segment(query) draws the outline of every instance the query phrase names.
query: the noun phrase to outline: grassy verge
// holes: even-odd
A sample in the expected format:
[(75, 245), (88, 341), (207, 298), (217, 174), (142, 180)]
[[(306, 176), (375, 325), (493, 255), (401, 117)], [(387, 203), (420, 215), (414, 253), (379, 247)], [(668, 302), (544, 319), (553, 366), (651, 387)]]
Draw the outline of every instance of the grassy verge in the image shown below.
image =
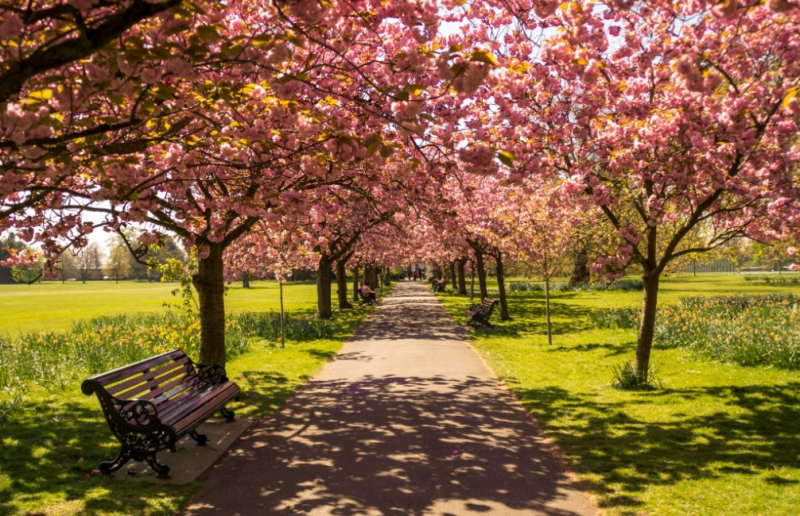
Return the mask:
[[(111, 436), (95, 398), (84, 396), (79, 389), (79, 382), (71, 382), (56, 390), (48, 390), (34, 383), (23, 393), (1, 392), (0, 399), (12, 412), (0, 429), (0, 516), (21, 515), (173, 515), (199, 487), (198, 483), (182, 486), (147, 483), (122, 482), (96, 475), (94, 471), (98, 463), (115, 455), (119, 445)], [(284, 349), (265, 341), (253, 342), (249, 351), (230, 361), (227, 368), (229, 376), (237, 382), (245, 393), (241, 401), (231, 405), (239, 417), (260, 418), (279, 409), (290, 395), (310, 378), (330, 359), (373, 308), (358, 308), (335, 314), (334, 335), (330, 338), (298, 343), (288, 343)], [(314, 305), (313, 290), (300, 285), (287, 287), (287, 308), (297, 314), (312, 313), (308, 307)], [(263, 296), (274, 296), (267, 287), (258, 291)], [(260, 305), (269, 305), (273, 300), (258, 299)], [(254, 301), (261, 297), (248, 292)]]
[[(77, 282), (47, 282), (31, 285), (0, 285), (0, 333), (16, 334), (24, 331), (67, 330), (76, 320), (116, 314), (129, 314), (161, 310), (165, 303), (180, 304), (182, 300), (173, 296), (171, 292), (178, 287), (176, 283), (153, 283), (134, 281), (123, 281), (118, 284), (111, 281), (94, 281), (84, 284)], [(250, 289), (243, 289), (239, 283), (229, 286), (225, 302), (228, 312), (279, 310), (278, 284), (274, 281), (254, 281)], [(298, 282), (289, 284), (285, 291), (285, 303), (293, 310), (314, 310), (316, 306), (316, 287), (314, 282)]]
[[(544, 299), (539, 291), (510, 294), (511, 322), (498, 324), (498, 329), (471, 331), (472, 343), (558, 445), (571, 469), (582, 478), (609, 515), (794, 515), (800, 499), (800, 374), (764, 367), (744, 367), (698, 359), (690, 350), (656, 348), (653, 355), (665, 388), (649, 393), (619, 391), (611, 387), (611, 367), (634, 357), (635, 329), (595, 329), (588, 318), (591, 309), (640, 305), (640, 293), (612, 292), (570, 292), (554, 294), (554, 346), (548, 346), (544, 332)], [(666, 280), (661, 298), (667, 305), (686, 295), (720, 295), (786, 292), (798, 293), (796, 287), (754, 286), (735, 276), (701, 276)], [(466, 322), (463, 313), (470, 300), (462, 297), (444, 295), (439, 297), (458, 322)]]

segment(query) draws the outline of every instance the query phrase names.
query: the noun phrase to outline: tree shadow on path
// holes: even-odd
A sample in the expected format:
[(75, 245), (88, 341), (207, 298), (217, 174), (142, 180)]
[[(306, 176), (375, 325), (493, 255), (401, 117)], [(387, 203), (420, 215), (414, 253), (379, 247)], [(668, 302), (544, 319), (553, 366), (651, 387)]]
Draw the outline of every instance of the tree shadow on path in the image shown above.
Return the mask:
[(252, 431), (207, 479), (203, 493), (188, 510), (190, 515), (253, 514), (329, 514), (347, 516), (370, 514), (394, 516), (473, 514), (546, 514), (554, 516), (576, 516), (564, 501), (574, 494), (565, 475), (542, 444), (523, 411), (509, 403), (509, 396), (498, 396), (497, 383), (472, 377), (456, 380), (440, 377), (401, 377), (393, 376), (365, 377), (358, 381), (313, 381), (274, 420)]

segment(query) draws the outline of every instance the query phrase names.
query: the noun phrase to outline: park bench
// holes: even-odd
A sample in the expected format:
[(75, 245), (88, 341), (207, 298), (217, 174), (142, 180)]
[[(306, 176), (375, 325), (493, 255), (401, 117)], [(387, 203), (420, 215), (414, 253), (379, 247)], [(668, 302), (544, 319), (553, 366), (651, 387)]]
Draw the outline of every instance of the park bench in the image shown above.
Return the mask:
[(222, 366), (195, 364), (183, 351), (175, 350), (87, 378), (81, 385), (82, 392), (87, 395), (96, 394), (112, 434), (120, 441), (122, 448), (115, 460), (98, 465), (101, 473), (110, 475), (131, 460), (146, 461), (160, 478), (169, 478), (169, 466), (157, 462), (156, 454), (168, 448), (174, 452), (178, 440), (188, 434), (200, 446), (206, 445), (207, 437), (197, 432), (197, 427), (218, 411), (231, 423), (235, 414), (225, 408), (225, 404), (239, 394), (239, 387), (228, 379)]
[(359, 294), (362, 300), (361, 301), (359, 305), (360, 306), (369, 305), (367, 306), (372, 306), (377, 302), (373, 298), (368, 295), (365, 295), (359, 288)]
[(468, 323), (476, 327), (483, 325), (490, 327), (494, 327), (489, 321), (489, 319), (492, 314), (497, 301), (486, 297), (480, 304), (473, 304), (466, 312), (466, 316), (469, 318)]

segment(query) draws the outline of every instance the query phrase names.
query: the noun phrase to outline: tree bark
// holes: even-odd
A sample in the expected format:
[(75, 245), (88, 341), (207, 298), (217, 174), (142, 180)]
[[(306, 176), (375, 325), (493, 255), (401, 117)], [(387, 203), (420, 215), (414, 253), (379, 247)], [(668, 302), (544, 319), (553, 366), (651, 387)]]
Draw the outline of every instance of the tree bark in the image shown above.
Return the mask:
[(479, 284), (480, 295), (482, 300), (488, 297), (488, 293), (485, 267), (484, 256), (483, 252), (479, 250), (475, 250), (475, 257), (476, 267)]
[(216, 364), (224, 367), (226, 359), (225, 338), (225, 314), (224, 301), (225, 287), (223, 253), (224, 247), (220, 244), (210, 244), (210, 254), (205, 258), (199, 259), (197, 273), (193, 275), (192, 282), (198, 293), (201, 330), (201, 341), (199, 362), (205, 364)]
[(347, 274), (346, 269), (346, 263), (349, 256), (345, 259), (341, 259), (336, 262), (337, 296), (338, 294), (339, 310), (348, 309), (352, 309), (353, 305), (349, 301), (348, 285), (346, 279)]
[(318, 306), (317, 316), (321, 319), (330, 319), (332, 315), (331, 285), (332, 281), (332, 263), (330, 257), (325, 255), (321, 255), (318, 267), (317, 280)]
[(365, 280), (374, 291), (377, 287), (378, 288), (376, 279), (377, 279), (376, 269), (370, 265), (369, 267), (365, 267), (364, 276), (364, 282)]
[(546, 312), (546, 323), (548, 343), (550, 345), (552, 345), (552, 329), (550, 307), (550, 277), (547, 273), (544, 278), (545, 280), (545, 288), (546, 304), (545, 308)]
[(471, 261), (471, 279), (470, 296), (470, 300), (474, 300), (474, 296), (475, 276), (475, 263)]
[(582, 247), (576, 254), (572, 273), (569, 282), (570, 285), (574, 285), (580, 283), (587, 283), (590, 278), (590, 272), (588, 266), (588, 250), (584, 247)]
[(496, 262), (496, 273), (498, 285), (500, 306), (501, 310), (500, 317), (501, 321), (506, 321), (511, 320), (508, 309), (508, 305), (504, 281), (504, 268), (502, 256), (502, 251), (495, 247), (492, 254)]
[(451, 262), (449, 266), (450, 270), (450, 275), (451, 285), (454, 290), (458, 288), (456, 274), (456, 269), (455, 262)]
[(359, 291), (360, 287), (359, 282), (360, 284), (360, 272), (358, 267), (353, 268), (353, 300), (356, 302), (360, 302), (360, 296)]
[(249, 273), (245, 271), (242, 276), (242, 284), (243, 288), (247, 289), (251, 288), (250, 286), (250, 282)]
[(641, 379), (646, 380), (648, 376), (657, 310), (657, 305), (660, 277), (660, 271), (653, 271), (643, 276), (644, 286), (644, 295), (642, 317), (637, 345), (635, 367)]
[(467, 295), (468, 293), (466, 286), (465, 270), (465, 266), (467, 262), (467, 258), (463, 258), (456, 261), (456, 269), (458, 294), (463, 295)]

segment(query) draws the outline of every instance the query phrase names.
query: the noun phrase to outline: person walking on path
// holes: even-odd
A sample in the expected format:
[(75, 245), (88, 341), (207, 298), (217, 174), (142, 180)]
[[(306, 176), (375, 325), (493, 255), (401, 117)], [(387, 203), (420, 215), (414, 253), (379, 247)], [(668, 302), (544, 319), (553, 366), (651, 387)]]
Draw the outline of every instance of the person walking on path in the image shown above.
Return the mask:
[(372, 516), (535, 516), (597, 516), (597, 511), (585, 493), (573, 484), (554, 458), (522, 407), (498, 381), (464, 340), (464, 335), (424, 283), (401, 283), (317, 377), (298, 392), (282, 410), (250, 431), (209, 473), (183, 516), (255, 515)]

